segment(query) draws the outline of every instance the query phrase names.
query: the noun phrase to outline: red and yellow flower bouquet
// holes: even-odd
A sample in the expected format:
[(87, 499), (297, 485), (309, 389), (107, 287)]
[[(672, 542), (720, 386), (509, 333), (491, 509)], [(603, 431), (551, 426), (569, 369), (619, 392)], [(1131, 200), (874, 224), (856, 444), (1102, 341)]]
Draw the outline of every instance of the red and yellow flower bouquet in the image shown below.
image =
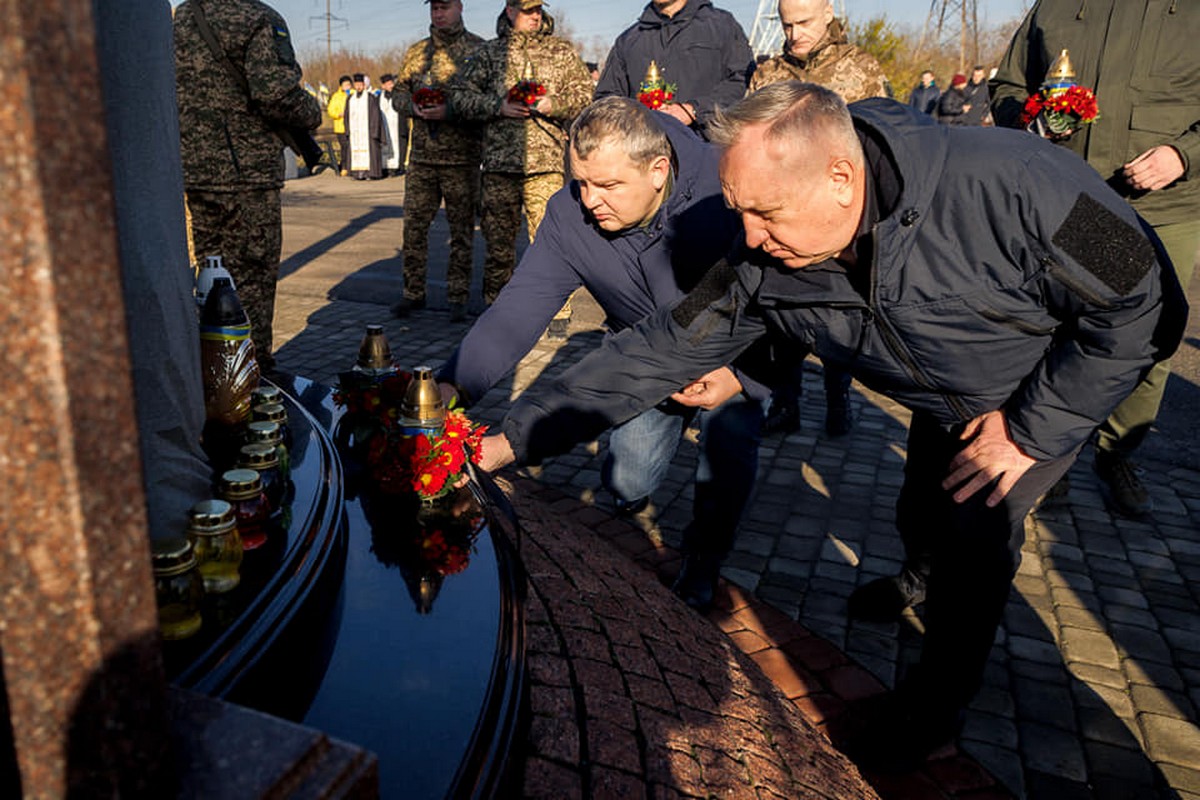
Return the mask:
[(342, 425), (347, 427), (346, 439), (354, 439), (354, 449), (361, 458), (366, 476), (380, 492), (391, 495), (414, 494), (423, 500), (432, 500), (450, 493), (464, 474), (468, 460), (478, 464), (480, 440), (488, 427), (472, 423), (462, 411), (452, 409), (445, 412), (444, 424), (437, 428), (412, 428), (404, 418), (402, 409), (412, 380), (411, 373), (398, 371), (380, 380), (364, 380), (354, 373), (346, 374), (334, 396), (335, 403), (347, 409)]
[(1075, 84), (1073, 80), (1075, 76), (1068, 50), (1063, 49), (1048, 72), (1040, 90), (1027, 98), (1022, 115), (1022, 122), (1027, 129), (1049, 139), (1059, 140), (1067, 138), (1080, 129), (1084, 125), (1094, 123), (1100, 116), (1097, 100), (1092, 90)]
[(677, 88), (675, 84), (666, 83), (656, 62), (652, 61), (639, 88), (638, 99), (642, 104), (653, 110), (658, 110), (663, 106), (673, 101)]

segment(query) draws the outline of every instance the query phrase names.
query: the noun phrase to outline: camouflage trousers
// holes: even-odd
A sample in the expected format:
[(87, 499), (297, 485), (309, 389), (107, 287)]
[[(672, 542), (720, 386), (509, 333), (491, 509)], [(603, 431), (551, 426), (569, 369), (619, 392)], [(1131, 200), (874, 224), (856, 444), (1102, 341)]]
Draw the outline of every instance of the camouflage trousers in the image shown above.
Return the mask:
[(521, 211), (523, 207), (531, 243), (545, 212), (546, 205), (550, 197), (563, 186), (564, 176), (559, 172), (526, 175), (506, 173), (484, 172), (482, 182), (481, 207), (481, 229), (486, 245), (483, 291), (485, 302), (491, 304), (511, 277), (516, 262), (516, 237), (519, 231)]
[(477, 165), (449, 166), (413, 163), (405, 175), (404, 228), (403, 252), (404, 264), (404, 296), (411, 300), (425, 299), (429, 229), (438, 209), (444, 200), (450, 230), (450, 250), (447, 274), (447, 298), (450, 303), (465, 304), (468, 300), (473, 262), (472, 251), (476, 210), (479, 196), (479, 169)]
[(201, 260), (210, 255), (221, 255), (225, 266), (232, 275), (241, 304), (250, 318), (256, 353), (262, 361), (269, 362), (272, 352), (272, 330), (274, 306), (282, 242), (282, 227), (280, 193), (278, 189), (225, 192), (187, 191), (186, 198), (191, 218), (191, 237), (196, 259)]

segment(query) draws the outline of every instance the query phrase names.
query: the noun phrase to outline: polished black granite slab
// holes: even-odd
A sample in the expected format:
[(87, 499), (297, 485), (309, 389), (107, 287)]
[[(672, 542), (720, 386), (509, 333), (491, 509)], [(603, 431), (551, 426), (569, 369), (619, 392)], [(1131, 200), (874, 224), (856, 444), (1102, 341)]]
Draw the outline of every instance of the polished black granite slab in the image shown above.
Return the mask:
[[(524, 663), (523, 574), (503, 529), (509, 526), (477, 487), (461, 490), (456, 503), (462, 519), (477, 519), (466, 565), (454, 561), (443, 576), (425, 560), (414, 559), (410, 539), (423, 531), (411, 505), (373, 494), (360, 485), (358, 464), (338, 456), (330, 442), (342, 416), (329, 388), (299, 378), (282, 381), (295, 440), (292, 452), (294, 495), (289, 528), (275, 533), (267, 552), (244, 563), (243, 584), (205, 609), (222, 623), (209, 624), (197, 639), (167, 648), (167, 663), (176, 683), (294, 720), (374, 752), (378, 756), (381, 793), (384, 798), (502, 797), (511, 772), (509, 755), (523, 723)], [(465, 541), (460, 527), (455, 541)]]

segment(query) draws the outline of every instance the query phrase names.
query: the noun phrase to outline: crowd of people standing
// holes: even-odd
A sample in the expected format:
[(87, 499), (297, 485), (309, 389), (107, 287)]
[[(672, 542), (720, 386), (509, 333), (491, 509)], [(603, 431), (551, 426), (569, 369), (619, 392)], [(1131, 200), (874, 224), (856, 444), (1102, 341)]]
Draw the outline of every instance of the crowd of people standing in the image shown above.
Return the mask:
[[(1192, 7), (1173, 3), (1092, 3), (1085, 19), (1055, 0), (1036, 2), (990, 84), (984, 66), (953, 76), (944, 92), (927, 70), (905, 104), (897, 102), (878, 62), (850, 43), (828, 0), (778, 0), (785, 51), (756, 66), (741, 25), (709, 0), (653, 0), (615, 43), (597, 79), (538, 0), (507, 0), (488, 41), (464, 29), (462, 0), (430, 1), (430, 35), (408, 49), (396, 74), (381, 75), (378, 93), (364, 74), (345, 75), (326, 107), (337, 138), (340, 175), (367, 181), (405, 170), (404, 295), (391, 311), (401, 318), (424, 308), (429, 225), (443, 203), (451, 228), (448, 295), (452, 320), (466, 319), (474, 222), (478, 213), (486, 248), (483, 312), (439, 375), (444, 393), (469, 406), (509, 371), (543, 334), (566, 338), (572, 293), (584, 286), (604, 310), (611, 336), (550, 391), (520, 399), (484, 449), (485, 467), (537, 462), (607, 428), (614, 429), (601, 477), (620, 514), (640, 514), (663, 477), (685, 428), (701, 431), (693, 510), (673, 591), (697, 610), (708, 608), (753, 485), (761, 436), (798, 425), (800, 371), (810, 353), (823, 360), (829, 436), (849, 431), (852, 375), (914, 410), (896, 522), (906, 555), (898, 574), (864, 584), (848, 599), (851, 616), (889, 622), (914, 605), (926, 606), (922, 658), (851, 747), (864, 763), (909, 767), (956, 733), (962, 710), (977, 689), (1020, 555), (1024, 517), (1099, 430), (1097, 468), (1119, 513), (1151, 511), (1128, 457), (1152, 423), (1187, 311), (1181, 295), (1200, 243), (1194, 182), (1185, 180), (1198, 150), (1196, 62), (1183, 54), (1200, 21)], [(224, 248), (238, 284), (250, 287), (256, 341), (268, 356), (283, 161), (269, 135), (279, 123), (315, 127), (319, 106), (303, 91), (283, 20), (256, 0), (235, 0), (240, 18), (213, 21), (218, 32), (247, 26), (241, 45), (257, 96), (238, 96), (237, 82), (196, 94), (195, 87), (229, 83), (225, 68), (193, 26), (200, 0), (186, 0), (176, 15), (181, 114), (193, 120), (184, 139), (187, 195), (198, 249)], [(1092, 82), (1107, 110), (1102, 123), (1057, 142), (997, 128), (1021, 126), (1019, 104), (1040, 86), (1059, 47), (1078, 51), (1081, 80)], [(212, 173), (232, 145), (202, 103), (211, 96), (244, 109), (263, 156), (261, 181)], [(253, 258), (228, 220), (240, 203), (273, 228), (269, 251)], [(674, 93), (653, 111), (641, 97), (650, 65), (666, 71)], [(515, 244), (523, 217), (531, 242), (518, 264)], [(1122, 42), (1112, 32), (1149, 27), (1146, 37)]]

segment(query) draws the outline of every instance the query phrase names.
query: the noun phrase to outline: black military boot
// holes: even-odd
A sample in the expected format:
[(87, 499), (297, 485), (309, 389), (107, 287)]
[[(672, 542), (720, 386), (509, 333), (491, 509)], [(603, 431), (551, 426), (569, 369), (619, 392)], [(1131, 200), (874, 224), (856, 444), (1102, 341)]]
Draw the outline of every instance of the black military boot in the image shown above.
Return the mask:
[(1123, 515), (1131, 517), (1142, 517), (1153, 511), (1153, 501), (1145, 487), (1138, 477), (1135, 465), (1124, 455), (1108, 452), (1097, 447), (1095, 451), (1094, 470), (1101, 479), (1101, 488), (1103, 496), (1110, 507)]

